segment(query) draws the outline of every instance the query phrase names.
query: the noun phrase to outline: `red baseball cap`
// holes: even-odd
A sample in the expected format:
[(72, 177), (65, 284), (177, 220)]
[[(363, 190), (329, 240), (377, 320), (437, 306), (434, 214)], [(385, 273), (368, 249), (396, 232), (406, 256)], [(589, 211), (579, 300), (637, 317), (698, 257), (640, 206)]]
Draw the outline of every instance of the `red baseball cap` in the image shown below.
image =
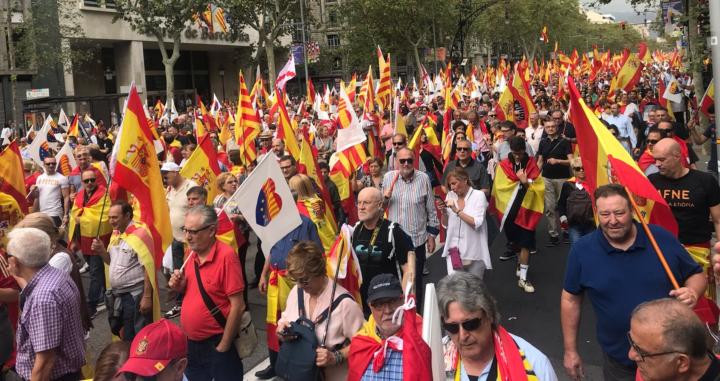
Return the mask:
[(179, 327), (168, 320), (162, 319), (146, 326), (137, 333), (131, 345), (128, 359), (118, 372), (119, 373), (129, 372), (141, 376), (153, 376), (163, 371), (172, 360), (182, 358), (187, 356), (187, 339)]

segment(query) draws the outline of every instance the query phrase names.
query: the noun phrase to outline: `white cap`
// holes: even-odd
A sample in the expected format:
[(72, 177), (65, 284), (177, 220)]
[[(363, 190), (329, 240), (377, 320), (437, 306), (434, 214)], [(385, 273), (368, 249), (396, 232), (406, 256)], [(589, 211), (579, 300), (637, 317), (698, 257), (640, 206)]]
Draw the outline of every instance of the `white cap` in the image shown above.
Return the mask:
[(179, 172), (181, 168), (180, 166), (173, 162), (164, 162), (161, 168), (161, 171), (170, 172)]

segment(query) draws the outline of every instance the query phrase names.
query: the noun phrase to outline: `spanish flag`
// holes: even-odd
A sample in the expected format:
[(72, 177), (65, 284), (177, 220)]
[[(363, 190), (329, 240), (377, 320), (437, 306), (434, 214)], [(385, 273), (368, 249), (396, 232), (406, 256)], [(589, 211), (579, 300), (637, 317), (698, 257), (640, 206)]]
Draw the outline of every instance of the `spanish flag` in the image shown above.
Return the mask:
[(710, 113), (709, 110), (714, 104), (714, 82), (712, 79), (707, 89), (700, 102), (699, 110), (709, 117)]
[(27, 192), (23, 176), (23, 164), (17, 141), (14, 141), (4, 149), (0, 155), (0, 192), (7, 194), (13, 198), (23, 213), (27, 213), (28, 209), (27, 197)]
[(582, 99), (571, 76), (568, 82), (570, 97), (570, 119), (576, 130), (579, 149), (586, 175), (586, 183), (588, 192), (591, 196), (597, 187), (610, 183), (618, 183), (626, 187), (638, 199), (638, 205), (641, 209), (642, 216), (647, 222), (659, 225), (676, 235), (678, 230), (677, 223), (667, 203), (641, 170), (629, 154), (587, 106)]
[(67, 136), (73, 136), (78, 137), (80, 134), (79, 119), (79, 115), (76, 113), (68, 129)]
[[(527, 230), (534, 230), (543, 215), (544, 207), (544, 183), (540, 177), (540, 172), (534, 157), (529, 157), (524, 169), (528, 179), (535, 180), (526, 186), (521, 185), (509, 157), (502, 160), (496, 170), (495, 179), (490, 202), (490, 209), (496, 216), (500, 222), (501, 231), (505, 225), (507, 216), (517, 208), (517, 212), (513, 223)], [(518, 197), (525, 191), (522, 200)]]
[(642, 73), (643, 66), (644, 66), (637, 54), (632, 53), (626, 50), (623, 54), (623, 60), (619, 70), (611, 83), (611, 87), (608, 93), (611, 97), (616, 89), (621, 89), (627, 92), (631, 91), (639, 81)]
[(159, 294), (159, 290), (156, 277), (156, 270), (152, 252), (154, 245), (150, 232), (142, 224), (133, 222), (129, 224), (124, 233), (114, 230), (110, 239), (110, 246), (116, 245), (123, 241), (128, 244), (137, 255), (139, 261), (144, 268), (151, 283), (153, 292), (152, 297), (153, 306), (152, 311), (152, 317), (153, 321), (158, 321), (161, 317)]
[(24, 214), (17, 202), (15, 198), (4, 192), (0, 191), (0, 216), (3, 222), (0, 226), (0, 247), (6, 247), (7, 235), (19, 221), (23, 220)]
[(498, 100), (495, 108), (498, 120), (503, 121), (505, 120), (512, 121), (514, 120), (514, 97), (512, 93), (511, 86), (506, 86), (504, 90), (500, 96)]
[(357, 257), (352, 248), (351, 240), (352, 232), (352, 228), (346, 224), (343, 224), (338, 235), (329, 251), (326, 251), (326, 256), (327, 276), (334, 280), (336, 273), (338, 284), (344, 287), (353, 297), (360, 307), (362, 307), (362, 300), (360, 290), (363, 281), (362, 274)]
[(322, 243), (324, 252), (328, 252), (331, 248), (337, 234), (337, 229), (332, 209), (328, 208), (325, 202), (320, 198), (316, 196), (309, 198), (301, 199), (296, 202), (300, 214), (304, 215), (311, 219), (317, 229), (319, 237)]
[(218, 214), (218, 221), (216, 229), (216, 239), (222, 242), (233, 248), (236, 253), (242, 245), (246, 243), (245, 237), (234, 222), (229, 217), (225, 211), (220, 211)]
[(111, 159), (113, 183), (124, 189), (136, 198), (139, 211), (139, 221), (145, 224), (152, 236), (154, 245), (153, 254), (155, 259), (156, 267), (160, 265), (166, 248), (170, 245), (172, 238), (168, 206), (166, 200), (159, 164), (153, 141), (153, 136), (144, 113), (143, 106), (134, 83), (130, 90), (122, 124), (116, 140)]
[(267, 344), (269, 349), (278, 352), (279, 350), (279, 342), (276, 333), (277, 323), (282, 313), (286, 308), (287, 300), (290, 290), (294, 287), (294, 283), (289, 277), (286, 269), (281, 269), (271, 266), (267, 289), (267, 309), (266, 320)]
[(513, 96), (514, 100), (518, 102), (522, 110), (523, 119), (516, 121), (517, 127), (523, 129), (527, 127), (530, 114), (536, 112), (534, 104), (530, 94), (528, 84), (519, 68), (519, 64), (516, 64), (515, 71), (511, 84), (508, 88)]
[(92, 240), (98, 237), (107, 245), (113, 229), (109, 223), (108, 212), (111, 205), (111, 201), (107, 194), (105, 186), (98, 185), (93, 194), (89, 196), (88, 201), (85, 203), (85, 196), (87, 188), (81, 189), (76, 196), (71, 209), (68, 231), (68, 237), (71, 241), (78, 238), (80, 243), (80, 247), (83, 254), (87, 255), (92, 252), (91, 248)]
[(221, 171), (218, 162), (217, 153), (212, 144), (211, 135), (204, 135), (200, 140), (197, 146), (180, 171), (180, 175), (184, 178), (192, 181), (206, 189), (208, 193), (207, 201), (210, 206), (218, 192), (216, 178), (220, 175)]
[(278, 139), (282, 139), (284, 142), (287, 150), (296, 161), (299, 160), (300, 155), (300, 151), (293, 127), (287, 110), (284, 94), (278, 89), (276, 89), (276, 96), (278, 100), (277, 102), (279, 111), (279, 118), (277, 132)]

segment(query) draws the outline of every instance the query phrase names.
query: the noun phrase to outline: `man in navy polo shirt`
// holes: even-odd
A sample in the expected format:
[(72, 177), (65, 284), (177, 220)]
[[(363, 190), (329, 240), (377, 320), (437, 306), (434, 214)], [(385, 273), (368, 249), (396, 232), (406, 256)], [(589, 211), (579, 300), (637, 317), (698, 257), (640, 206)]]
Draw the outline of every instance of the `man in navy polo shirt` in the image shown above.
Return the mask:
[(577, 335), (583, 296), (587, 292), (596, 315), (596, 328), (597, 338), (604, 354), (603, 372), (605, 381), (635, 381), (636, 364), (628, 358), (629, 343), (627, 337), (630, 326), (631, 313), (636, 306), (646, 301), (670, 296), (693, 308), (699, 296), (703, 294), (708, 283), (700, 267), (695, 263), (676, 238), (661, 227), (650, 225), (650, 229), (658, 244), (662, 249), (669, 267), (682, 288), (675, 290), (656, 255), (646, 234), (640, 224), (634, 222), (628, 195), (622, 186), (615, 184), (600, 186), (595, 192), (596, 208), (601, 228), (583, 237), (571, 248), (566, 269), (564, 289), (561, 296), (561, 317), (564, 345), (564, 366), (571, 379), (578, 380), (583, 376), (582, 362), (577, 350)]

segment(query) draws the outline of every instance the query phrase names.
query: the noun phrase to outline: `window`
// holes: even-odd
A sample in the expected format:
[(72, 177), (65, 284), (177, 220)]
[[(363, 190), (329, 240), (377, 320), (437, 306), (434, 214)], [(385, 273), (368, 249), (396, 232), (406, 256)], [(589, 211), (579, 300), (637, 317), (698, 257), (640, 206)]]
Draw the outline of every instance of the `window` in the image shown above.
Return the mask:
[(330, 10), (328, 14), (328, 25), (331, 26), (337, 26), (338, 22), (338, 16), (337, 11), (333, 10)]
[(331, 48), (336, 48), (340, 46), (340, 40), (339, 35), (335, 34), (328, 34), (327, 37), (328, 46)]

